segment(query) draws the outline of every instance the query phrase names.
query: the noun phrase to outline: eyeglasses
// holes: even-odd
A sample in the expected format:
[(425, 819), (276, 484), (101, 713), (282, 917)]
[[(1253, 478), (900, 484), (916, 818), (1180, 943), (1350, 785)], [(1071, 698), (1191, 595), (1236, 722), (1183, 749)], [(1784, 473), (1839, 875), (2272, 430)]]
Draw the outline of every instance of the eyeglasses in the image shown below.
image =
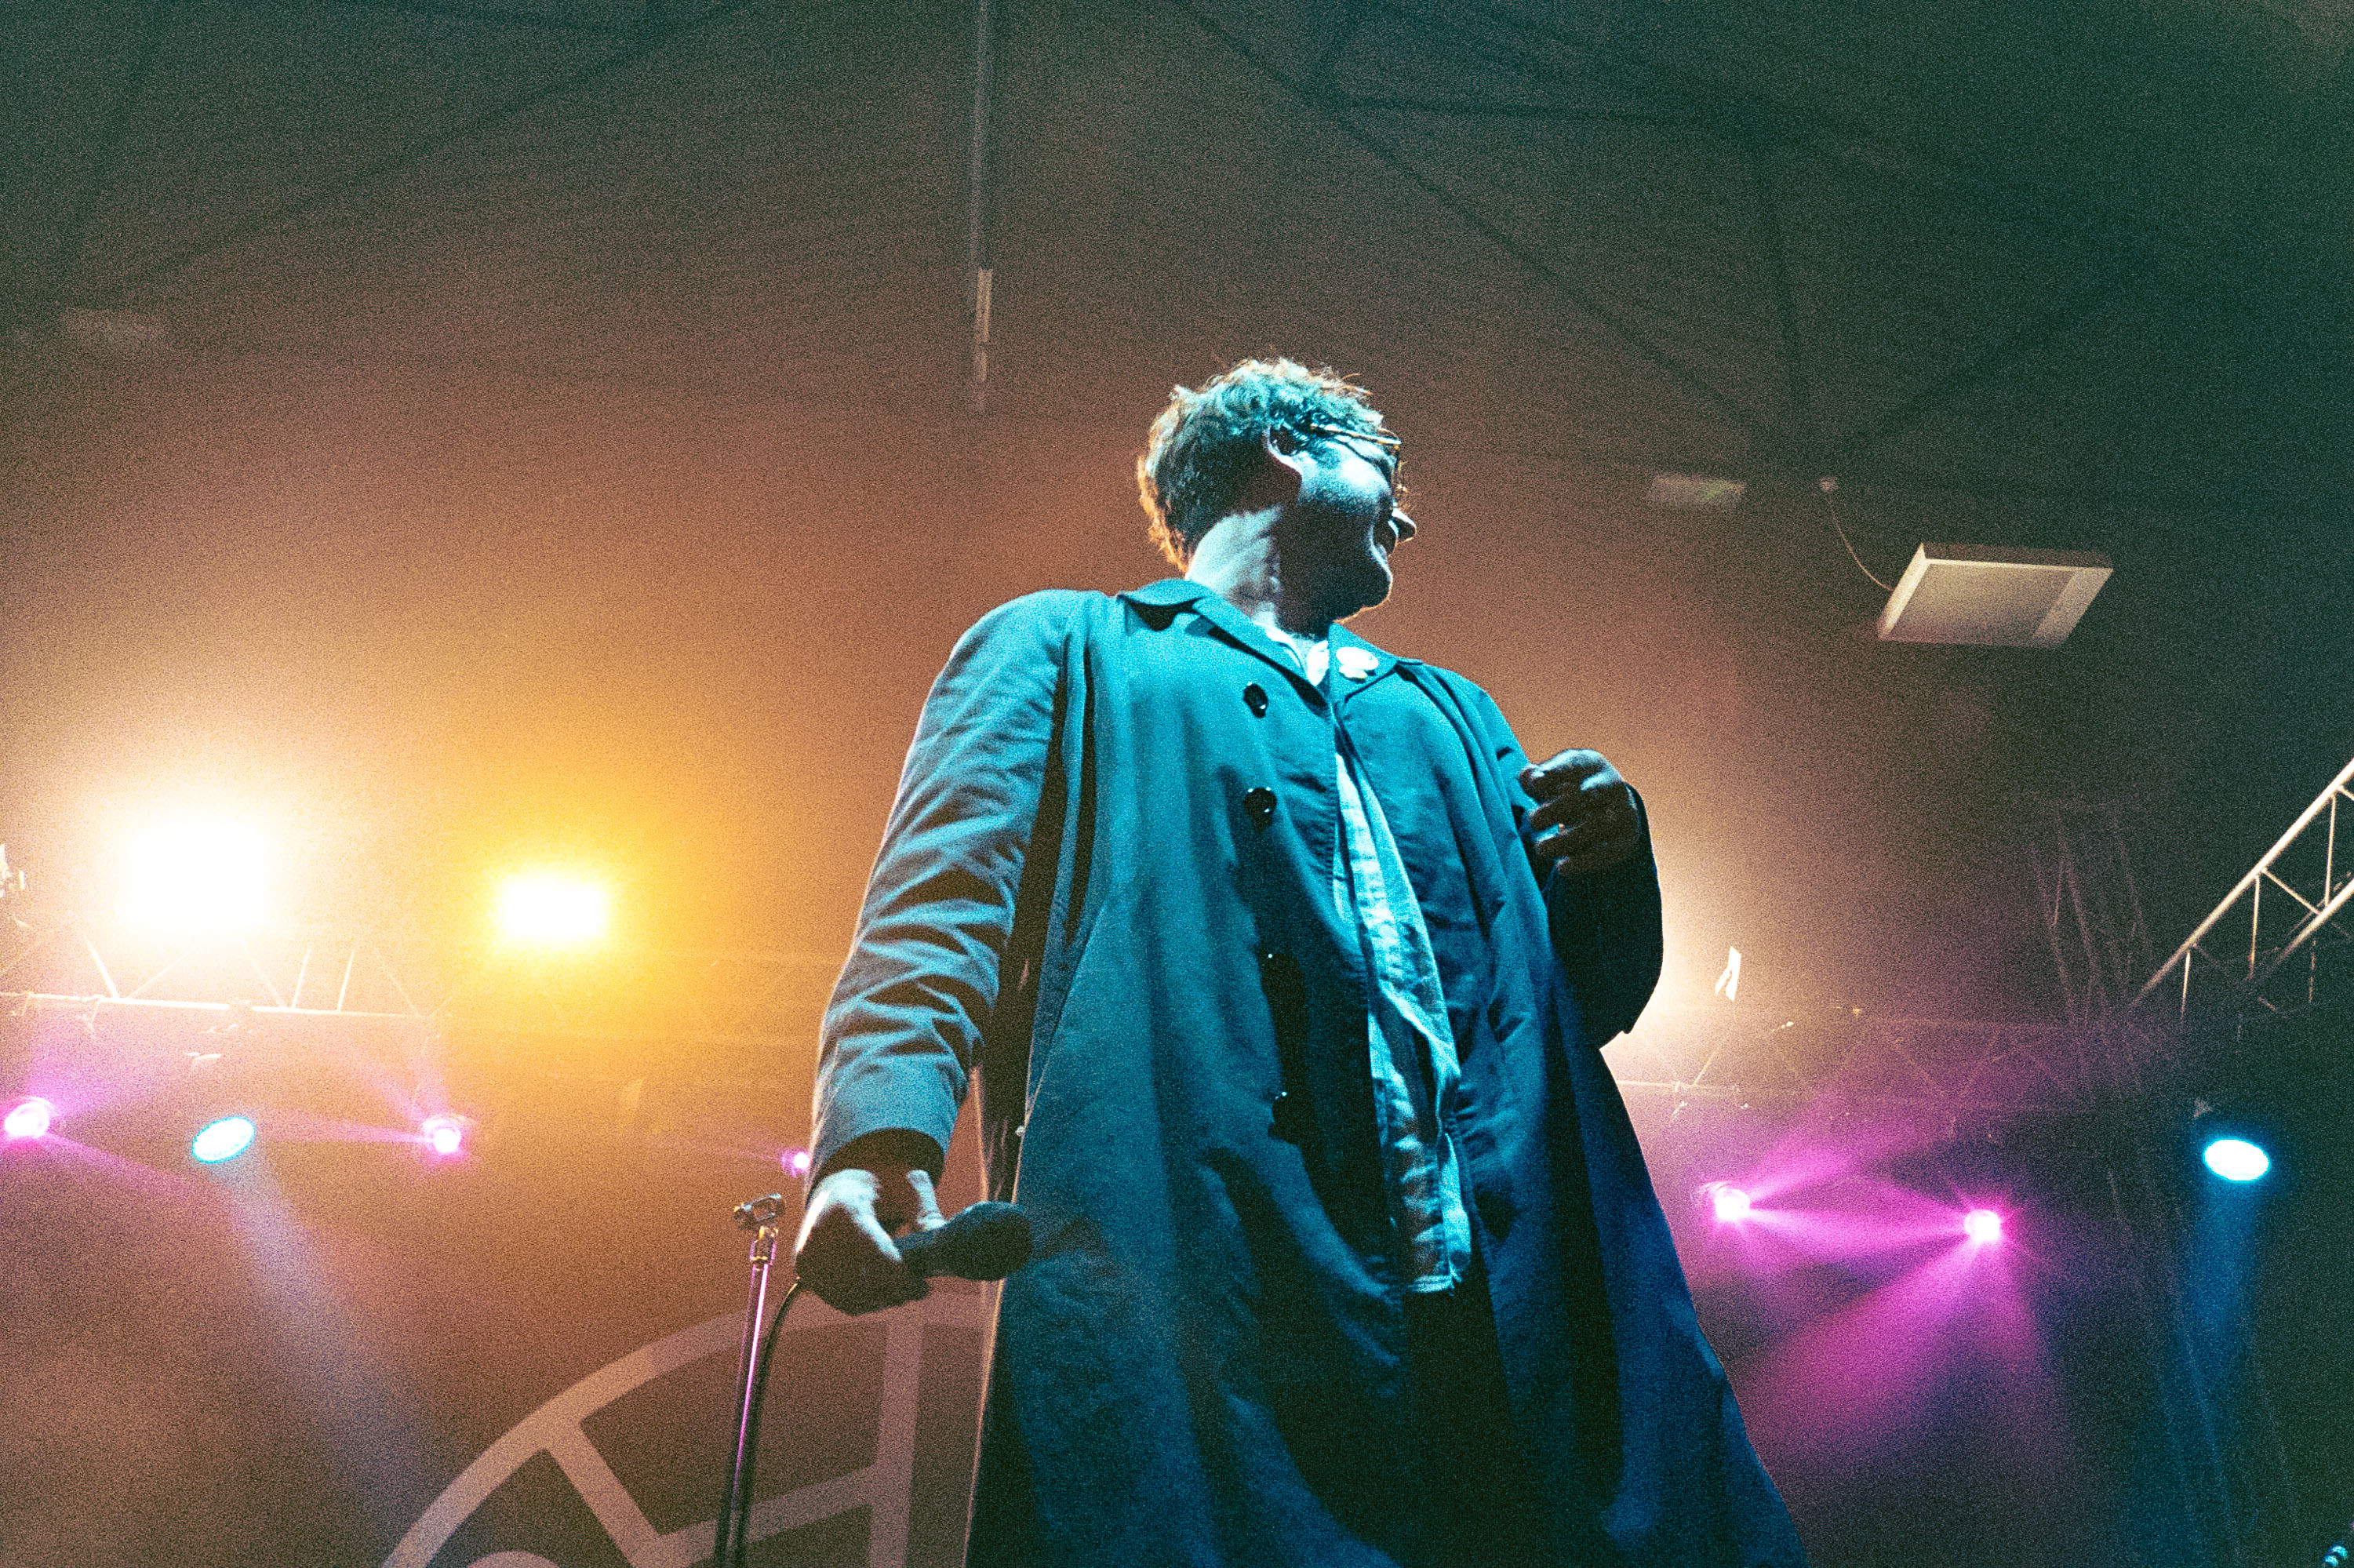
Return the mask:
[(1337, 438), (1365, 440), (1394, 453), (1400, 451), (1403, 444), (1402, 439), (1385, 430), (1342, 428), (1325, 424), (1309, 424), (1301, 427), (1304, 432)]

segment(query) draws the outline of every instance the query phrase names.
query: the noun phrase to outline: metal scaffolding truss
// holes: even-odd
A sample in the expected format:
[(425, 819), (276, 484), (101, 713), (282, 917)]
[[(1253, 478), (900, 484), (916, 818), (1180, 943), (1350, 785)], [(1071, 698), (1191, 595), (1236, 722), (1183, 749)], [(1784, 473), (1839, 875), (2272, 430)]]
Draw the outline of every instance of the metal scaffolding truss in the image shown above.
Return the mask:
[[(414, 936), (275, 932), (250, 938), (159, 943), (99, 922), (0, 918), (0, 1012), (180, 1021), (185, 1033), (213, 1034), (244, 1028), (325, 1044), (419, 1033), (454, 1050), (525, 1040), (562, 1045), (585, 1064), (607, 1055), (640, 1069), (783, 1072), (810, 1056), (836, 962), (831, 956), (776, 951), (663, 951), (610, 946), (579, 956), (523, 956), (499, 948), (456, 949)], [(1623, 1090), (1697, 1104), (1787, 1107), (1823, 1097), (1975, 1123), (2086, 1112), (2135, 1086), (2154, 1044), (2150, 1022), (2119, 1014), (2088, 1026), (2018, 1022), (1779, 1014), (1721, 1006), (1655, 1009), (1608, 1053)]]
[(2195, 1002), (2248, 1015), (2302, 1012), (2329, 999), (2329, 986), (2349, 969), (2342, 952), (2354, 939), (2354, 926), (2342, 918), (2354, 896), (2354, 871), (2336, 851), (2341, 803), (2354, 802), (2354, 761), (2349, 761), (2227, 895), (2141, 988), (2134, 1001), (2140, 1003), (2164, 989), (2174, 995), (2176, 1017), (2188, 1017)]
[(2087, 1026), (2018, 1021), (1929, 1019), (1840, 1014), (1794, 1017), (1727, 1007), (1651, 1009), (1633, 1033), (1608, 1047), (1608, 1058), (1623, 1092), (1671, 1097), (1678, 1106), (1712, 1105), (1738, 1108), (1792, 1108), (1819, 1100), (1941, 1119), (1947, 1127), (1995, 1125), (2024, 1118), (2091, 1115), (2141, 1089), (2153, 1059), (2173, 1049), (2172, 1031), (2135, 1015), (2114, 1015)]
[(776, 951), (666, 951), (609, 945), (584, 955), (530, 954), (490, 948), (455, 948), (419, 937), (281, 931), (237, 938), (212, 937), (162, 942), (106, 924), (65, 917), (9, 919), (0, 908), (0, 1009), (17, 1013), (182, 1013), (197, 1029), (217, 1029), (225, 1019), (307, 1025), (313, 1040), (339, 1028), (355, 1038), (388, 1024), (425, 1027), (449, 1042), (520, 1037), (730, 1062), (809, 1052), (837, 960), (822, 955)]
[(2028, 838), (2029, 857), (2035, 879), (2039, 909), (2072, 1025), (2087, 1028), (2130, 1005), (2152, 962), (2152, 946), (2117, 806), (2043, 799), (2031, 802), (2039, 831)]

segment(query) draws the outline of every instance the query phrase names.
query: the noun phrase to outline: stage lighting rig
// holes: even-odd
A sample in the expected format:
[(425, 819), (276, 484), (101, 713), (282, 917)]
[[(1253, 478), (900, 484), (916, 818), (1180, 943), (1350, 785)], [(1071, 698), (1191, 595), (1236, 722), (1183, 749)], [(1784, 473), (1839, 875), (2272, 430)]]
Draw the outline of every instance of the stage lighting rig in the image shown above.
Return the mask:
[(269, 848), (266, 835), (253, 823), (224, 817), (180, 816), (154, 822), (132, 836), (125, 847), (123, 888), (116, 912), (131, 925), (184, 934), (239, 935), (260, 925), (268, 914)]
[(1714, 1219), (1723, 1224), (1737, 1224), (1748, 1218), (1752, 1213), (1752, 1199), (1746, 1191), (1729, 1182), (1715, 1181), (1705, 1184), (1701, 1190), (1702, 1193), (1708, 1201)]
[(10, 1141), (30, 1141), (46, 1136), (54, 1125), (55, 1108), (50, 1102), (38, 1097), (31, 1097), (20, 1100), (11, 1107), (0, 1120), (0, 1136)]
[(2270, 1155), (2259, 1143), (2248, 1139), (2235, 1136), (2216, 1137), (2206, 1142), (2202, 1150), (2202, 1162), (2215, 1175), (2226, 1181), (2237, 1183), (2253, 1182), (2270, 1172), (2272, 1162)]
[(501, 935), (511, 942), (544, 948), (576, 948), (596, 941), (606, 934), (610, 922), (610, 896), (603, 885), (578, 876), (556, 872), (535, 872), (510, 876), (501, 887), (496, 909)]
[(456, 1157), (463, 1151), (470, 1118), (449, 1113), (440, 1113), (427, 1118), (420, 1124), (419, 1136), (426, 1149), (434, 1158), (444, 1160)]
[(250, 1118), (242, 1115), (230, 1115), (207, 1123), (192, 1139), (189, 1147), (190, 1157), (204, 1164), (221, 1164), (235, 1159), (248, 1150), (255, 1141), (258, 1128)]

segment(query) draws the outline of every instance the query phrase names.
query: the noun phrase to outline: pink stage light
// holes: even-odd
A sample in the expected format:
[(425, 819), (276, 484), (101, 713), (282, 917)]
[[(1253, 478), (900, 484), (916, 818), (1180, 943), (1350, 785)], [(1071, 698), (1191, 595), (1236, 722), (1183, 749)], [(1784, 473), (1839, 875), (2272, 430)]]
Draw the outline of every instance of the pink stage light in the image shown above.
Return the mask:
[(440, 1114), (427, 1118), (420, 1126), (420, 1132), (428, 1147), (435, 1156), (445, 1158), (455, 1156), (462, 1150), (464, 1139), (464, 1123), (461, 1118), (446, 1114)]
[(811, 1153), (808, 1149), (796, 1147), (784, 1150), (780, 1158), (780, 1164), (785, 1173), (796, 1179), (802, 1179), (808, 1175), (811, 1163)]
[(10, 1140), (40, 1139), (50, 1130), (54, 1118), (54, 1107), (47, 1100), (35, 1097), (22, 1100), (11, 1107), (0, 1120), (0, 1135)]
[(1751, 1199), (1744, 1191), (1730, 1183), (1710, 1183), (1713, 1215), (1721, 1223), (1738, 1223), (1751, 1214)]
[(1974, 1242), (1984, 1244), (2000, 1241), (2003, 1230), (2002, 1216), (1995, 1211), (1977, 1208), (1967, 1214), (1963, 1222), (1964, 1233)]

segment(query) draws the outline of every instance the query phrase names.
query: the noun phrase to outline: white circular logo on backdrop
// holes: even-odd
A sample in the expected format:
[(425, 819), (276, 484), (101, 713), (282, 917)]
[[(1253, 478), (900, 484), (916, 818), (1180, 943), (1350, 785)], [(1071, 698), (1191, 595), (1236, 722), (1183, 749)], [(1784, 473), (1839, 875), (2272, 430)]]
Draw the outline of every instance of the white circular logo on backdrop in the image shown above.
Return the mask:
[[(744, 1319), (726, 1313), (652, 1343), (606, 1366), (549, 1400), (493, 1444), (434, 1500), (387, 1558), (383, 1568), (429, 1568), (435, 1556), (490, 1495), (539, 1452), (548, 1453), (632, 1568), (690, 1568), (711, 1554), (716, 1521), (705, 1521), (666, 1532), (658, 1531), (584, 1431), (583, 1423), (595, 1412), (659, 1377), (706, 1357), (738, 1351)], [(864, 1506), (870, 1510), (867, 1568), (905, 1568), (913, 1476), (917, 1390), (925, 1330), (931, 1324), (979, 1330), (987, 1322), (990, 1293), (937, 1291), (921, 1301), (878, 1315), (886, 1329), (875, 1454), (869, 1466), (754, 1504), (747, 1538), (754, 1542)], [(790, 1333), (857, 1321), (812, 1298), (797, 1304), (782, 1332)], [(475, 1560), (465, 1568), (559, 1568), (531, 1552), (499, 1552)]]

